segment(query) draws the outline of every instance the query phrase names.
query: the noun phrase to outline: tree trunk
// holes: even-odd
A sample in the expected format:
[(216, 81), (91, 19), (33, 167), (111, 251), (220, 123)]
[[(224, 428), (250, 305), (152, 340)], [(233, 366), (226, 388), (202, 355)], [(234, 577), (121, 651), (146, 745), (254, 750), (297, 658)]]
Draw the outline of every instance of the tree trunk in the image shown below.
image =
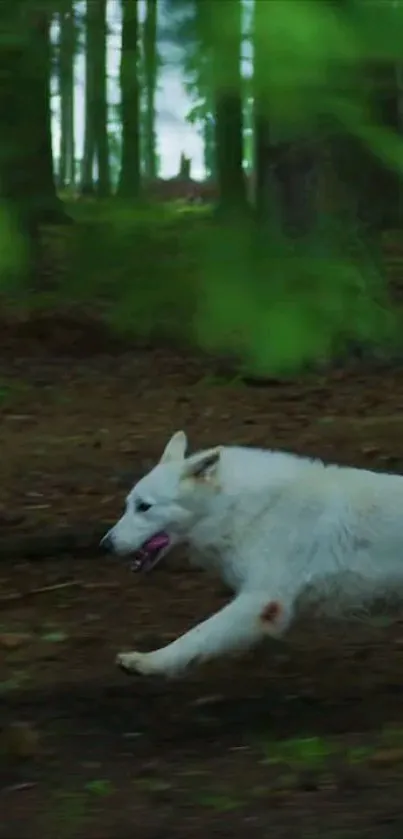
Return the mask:
[[(349, 204), (352, 216), (356, 216), (359, 226), (371, 236), (377, 235), (385, 229), (399, 226), (401, 198), (401, 176), (399, 172), (388, 165), (362, 141), (354, 136), (335, 132), (331, 142), (333, 162), (336, 176), (343, 188), (343, 192)], [(370, 97), (374, 121), (396, 137), (400, 135), (398, 92), (396, 66), (384, 64), (367, 68), (364, 84), (371, 85)]]
[(272, 153), (265, 90), (266, 77), (265, 62), (265, 56), (267, 45), (264, 35), (264, 26), (266, 12), (261, 3), (256, 2), (254, 9), (254, 36), (253, 109), (254, 136), (253, 187), (254, 202), (257, 220), (261, 223), (268, 223), (272, 215), (273, 190), (272, 175)]
[(214, 98), (217, 183), (219, 191), (219, 201), (221, 209), (232, 212), (246, 209), (246, 186), (243, 168), (243, 89), (241, 73), (241, 45), (242, 41), (241, 18), (241, 0), (232, 0), (225, 4), (217, 3), (217, 0), (209, 0), (210, 27), (213, 61)]
[(254, 104), (254, 161), (252, 181), (253, 183), (253, 194), (256, 217), (259, 223), (268, 223), (272, 219), (274, 198), (273, 191), (272, 164), (272, 150), (270, 140), (270, 134), (268, 120), (264, 112), (260, 108), (260, 101), (258, 97), (255, 97)]
[(140, 191), (140, 138), (139, 134), (140, 114), (140, 102), (138, 72), (138, 8), (137, 0), (122, 0), (122, 37), (120, 75), (121, 93), (122, 152), (121, 167), (118, 188), (118, 195), (125, 198), (138, 198)]
[[(85, 110), (85, 129), (84, 150), (82, 170), (82, 194), (91, 195), (97, 193), (101, 198), (110, 195), (110, 174), (108, 128), (106, 61), (107, 31), (106, 18), (106, 0), (87, 0), (86, 21), (86, 70), (85, 87), (86, 91)], [(95, 173), (95, 161), (97, 165), (96, 181), (94, 181)]]
[(60, 33), (59, 50), (59, 89), (61, 109), (59, 166), (59, 188), (73, 187), (75, 180), (75, 153), (74, 130), (74, 62), (76, 42), (75, 13), (73, 0), (64, 0), (64, 7), (59, 16)]
[[(378, 234), (385, 228), (398, 227), (401, 219), (401, 174), (396, 167), (390, 166), (382, 159), (382, 155), (372, 151), (365, 142), (346, 132), (342, 135), (336, 128), (330, 142), (336, 175), (344, 187), (344, 194), (350, 198), (350, 210), (356, 218), (361, 229), (368, 231), (370, 237)], [(374, 124), (385, 129), (397, 141), (401, 134), (399, 99), (398, 66), (392, 55), (383, 55), (380, 49), (380, 57), (372, 56), (362, 63), (361, 74), (354, 81), (356, 88), (355, 92), (367, 103)], [(356, 22), (353, 7), (349, 0), (331, 0), (346, 21), (354, 26)], [(385, 146), (389, 143), (386, 137)]]
[[(51, 131), (50, 88), (50, 69), (51, 59), (49, 29), (49, 16), (43, 8), (39, 11), (32, 7), (26, 7), (16, 0), (15, 6), (8, 12), (6, 3), (0, 3), (1, 44), (2, 81), (0, 97), (1, 145), (3, 191), (12, 203), (19, 208), (19, 214), (30, 220), (30, 225), (63, 221), (67, 220), (61, 203), (57, 197), (54, 180)], [(10, 32), (7, 45), (7, 32)]]
[[(2, 282), (15, 280), (15, 274), (23, 273), (33, 279), (36, 266), (37, 246), (39, 239), (39, 221), (38, 214), (32, 203), (32, 175), (27, 162), (32, 152), (26, 148), (31, 135), (27, 132), (27, 125), (25, 109), (25, 74), (29, 44), (25, 31), (26, 27), (17, 19), (21, 9), (16, 4), (12, 10), (11, 4), (0, 3), (0, 76), (1, 80), (0, 93), (0, 120), (2, 127), (0, 138), (0, 196), (1, 206), (10, 216), (12, 222), (24, 238), (27, 249), (27, 264), (16, 260), (15, 272), (11, 269), (4, 278), (4, 268), (1, 260)], [(27, 191), (25, 185), (25, 175), (28, 175)]]
[(145, 87), (145, 104), (144, 127), (145, 131), (144, 146), (145, 175), (148, 180), (154, 180), (157, 174), (156, 165), (156, 145), (155, 122), (155, 100), (157, 77), (157, 49), (156, 45), (157, 23), (157, 0), (147, 0), (146, 15), (143, 32), (144, 77)]
[(30, 17), (33, 29), (26, 54), (27, 62), (25, 67), (26, 75), (26, 123), (27, 137), (31, 153), (26, 163), (27, 168), (31, 170), (31, 200), (42, 222), (55, 223), (66, 220), (62, 205), (56, 194), (53, 163), (51, 125), (50, 84), (51, 51), (50, 44), (50, 18), (48, 13), (44, 8), (28, 16), (27, 25)]
[(256, 2), (254, 18), (254, 109), (255, 144), (254, 187), (256, 216), (260, 223), (269, 223), (273, 229), (277, 228), (282, 234), (293, 238), (310, 234), (314, 230), (318, 217), (318, 182), (320, 151), (320, 144), (314, 134), (314, 127), (308, 136), (299, 133), (297, 125), (293, 136), (285, 136), (283, 126), (270, 124), (267, 110), (265, 53), (268, 47), (265, 32), (265, 25), (267, 10), (261, 2)]
[(242, 137), (242, 104), (238, 94), (226, 93), (218, 93), (215, 105), (215, 122), (216, 164), (220, 205), (224, 209), (232, 210), (243, 209), (246, 203), (245, 181), (242, 163), (243, 158)]
[(95, 194), (94, 177), (95, 145), (95, 140), (92, 122), (87, 111), (86, 110), (85, 130), (84, 145), (81, 176), (81, 192), (83, 196), (91, 196)]
[(96, 38), (95, 34), (96, 22), (96, 3), (91, 0), (87, 0), (86, 11), (85, 34), (86, 41), (85, 52), (85, 121), (84, 144), (81, 179), (81, 191), (83, 195), (90, 196), (95, 194), (94, 177), (95, 149), (94, 114), (95, 79), (96, 53)]
[[(401, 173), (395, 168), (388, 167), (378, 156), (373, 155), (373, 176), (370, 183), (372, 191), (371, 203), (374, 207), (376, 216), (374, 220), (378, 230), (398, 227), (401, 222)], [(387, 61), (372, 64), (372, 77), (374, 81), (375, 115), (379, 123), (398, 138), (401, 132), (400, 123), (398, 78), (396, 62)]]
[(107, 38), (106, 7), (106, 0), (87, 0), (93, 5), (94, 33), (94, 50), (93, 55), (94, 65), (93, 88), (93, 127), (98, 171), (97, 184), (97, 192), (100, 197), (107, 197), (110, 193), (110, 177), (109, 154), (108, 124), (107, 87), (107, 73), (106, 60)]
[(28, 261), (25, 269), (32, 289), (40, 287), (42, 258), (40, 231), (42, 225), (68, 222), (61, 203), (57, 198), (54, 181), (51, 139), (50, 90), (50, 53), (49, 18), (44, 9), (38, 10), (17, 0), (14, 4), (0, 3), (0, 122), (2, 127), (0, 135), (0, 196), (17, 226), (26, 239)]
[(216, 159), (214, 141), (214, 123), (211, 115), (209, 114), (204, 118), (203, 125), (204, 157), (204, 164), (207, 178), (215, 181), (217, 176), (216, 167)]

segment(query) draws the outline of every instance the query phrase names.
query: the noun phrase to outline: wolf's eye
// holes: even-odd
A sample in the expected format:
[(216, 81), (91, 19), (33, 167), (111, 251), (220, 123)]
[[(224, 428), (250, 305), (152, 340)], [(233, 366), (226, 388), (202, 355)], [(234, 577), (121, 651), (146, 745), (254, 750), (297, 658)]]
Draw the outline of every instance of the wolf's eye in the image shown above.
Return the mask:
[(145, 513), (146, 512), (150, 509), (152, 505), (144, 501), (138, 501), (136, 504), (136, 511), (141, 513)]

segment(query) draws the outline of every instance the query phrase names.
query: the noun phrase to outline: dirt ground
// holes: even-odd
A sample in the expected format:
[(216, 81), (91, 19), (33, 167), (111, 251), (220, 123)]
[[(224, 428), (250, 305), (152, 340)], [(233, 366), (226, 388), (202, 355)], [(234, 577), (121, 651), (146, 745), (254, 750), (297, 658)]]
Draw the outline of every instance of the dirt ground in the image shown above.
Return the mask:
[(91, 554), (86, 558), (58, 553), (32, 562), (18, 545), (39, 539), (57, 545), (55, 534), (102, 528), (119, 513), (126, 486), (154, 461), (173, 429), (186, 428), (194, 447), (226, 442), (280, 447), (349, 464), (403, 471), (403, 369), (353, 369), (253, 387), (223, 380), (201, 359), (167, 349), (124, 351), (87, 331), (60, 328), (49, 340), (43, 327), (11, 334), (1, 330), (0, 393), (1, 438), (0, 533), (0, 839), (158, 839), (162, 837), (295, 837), (401, 837), (403, 829), (403, 613), (373, 616), (368, 623), (349, 622), (341, 625), (304, 620), (285, 642), (240, 658), (204, 667), (177, 684), (129, 679), (114, 668), (115, 653), (126, 648), (151, 648), (174, 637), (221, 604), (228, 595), (218, 582), (187, 568), (180, 554), (147, 578), (134, 575), (120, 562)]

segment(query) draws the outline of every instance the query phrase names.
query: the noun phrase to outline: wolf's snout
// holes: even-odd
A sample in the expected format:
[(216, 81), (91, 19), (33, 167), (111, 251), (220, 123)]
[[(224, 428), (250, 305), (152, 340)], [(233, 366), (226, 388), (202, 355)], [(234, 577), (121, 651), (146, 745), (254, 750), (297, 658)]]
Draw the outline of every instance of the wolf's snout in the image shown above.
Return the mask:
[(110, 533), (107, 533), (102, 539), (100, 543), (100, 547), (103, 552), (106, 553), (113, 553), (114, 551), (114, 542), (112, 537)]

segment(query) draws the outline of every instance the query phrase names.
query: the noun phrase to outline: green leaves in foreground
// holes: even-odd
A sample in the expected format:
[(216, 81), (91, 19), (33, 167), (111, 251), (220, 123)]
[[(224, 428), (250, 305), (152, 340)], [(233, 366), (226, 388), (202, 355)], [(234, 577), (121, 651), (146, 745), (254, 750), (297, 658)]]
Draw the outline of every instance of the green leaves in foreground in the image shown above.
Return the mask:
[(393, 332), (393, 318), (383, 298), (382, 280), (369, 256), (353, 261), (343, 254), (341, 244), (337, 247), (337, 237), (323, 235), (323, 243), (311, 242), (293, 247), (285, 241), (270, 240), (270, 230), (264, 247), (253, 229), (239, 226), (237, 230), (222, 228), (217, 235), (210, 234), (204, 260), (200, 286), (200, 301), (195, 324), (199, 342), (209, 350), (231, 351), (256, 371), (291, 372), (314, 360), (327, 358), (351, 339), (370, 343), (390, 339)]

